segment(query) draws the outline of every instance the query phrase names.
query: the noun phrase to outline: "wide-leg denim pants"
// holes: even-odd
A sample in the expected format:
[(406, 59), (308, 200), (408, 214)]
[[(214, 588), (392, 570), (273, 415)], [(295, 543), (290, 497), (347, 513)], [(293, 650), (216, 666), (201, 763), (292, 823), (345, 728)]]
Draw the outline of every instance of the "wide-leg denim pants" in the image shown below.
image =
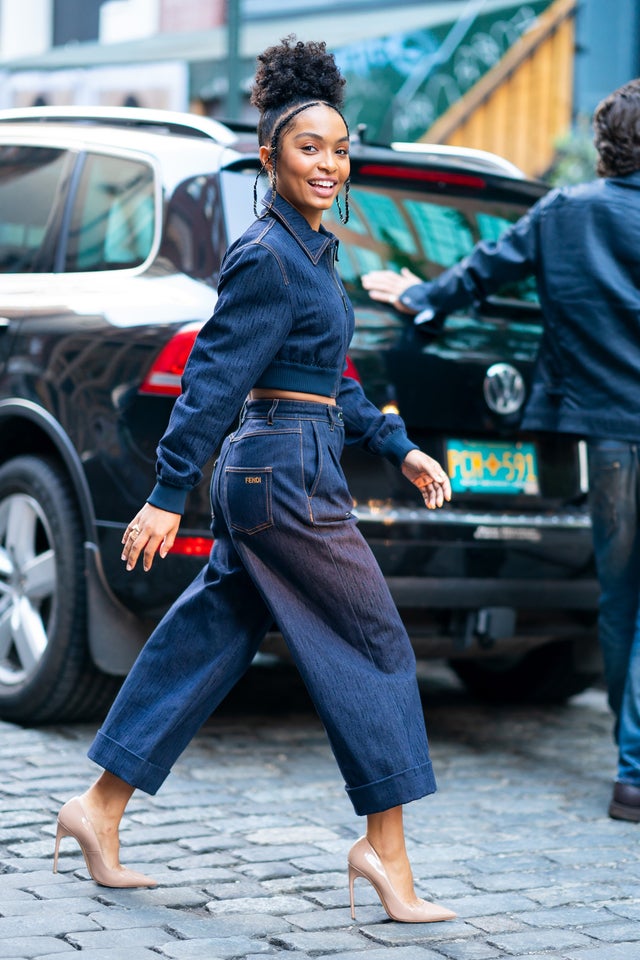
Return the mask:
[(264, 636), (274, 621), (281, 631), (323, 723), (355, 811), (360, 815), (378, 812), (436, 791), (411, 645), (380, 570), (351, 513), (352, 500), (339, 462), (345, 436), (340, 408), (311, 402), (258, 400), (246, 403), (238, 430), (225, 439), (213, 474), (211, 490), (214, 542), (208, 564), (170, 609), (142, 649), (90, 750), (90, 758), (135, 787), (154, 794), (189, 741), (249, 666)]
[(590, 484), (590, 500), (595, 558), (600, 588), (598, 631), (603, 655), (609, 702), (615, 717), (615, 736), (618, 746), (618, 781), (640, 787), (640, 444), (606, 439), (592, 439), (588, 445)]

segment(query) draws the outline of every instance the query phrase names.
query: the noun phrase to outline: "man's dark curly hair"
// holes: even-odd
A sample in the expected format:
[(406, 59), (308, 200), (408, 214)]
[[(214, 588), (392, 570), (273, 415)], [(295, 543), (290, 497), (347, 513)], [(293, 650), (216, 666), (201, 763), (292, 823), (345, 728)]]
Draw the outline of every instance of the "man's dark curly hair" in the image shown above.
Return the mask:
[(302, 105), (323, 102), (328, 104), (340, 112), (343, 102), (345, 81), (338, 68), (333, 55), (327, 52), (325, 42), (298, 42), (293, 34), (282, 40), (280, 44), (268, 48), (257, 57), (258, 65), (250, 102), (261, 112), (258, 127), (259, 144), (275, 146), (277, 121), (286, 117), (288, 110)]
[(593, 121), (594, 143), (599, 155), (597, 166), (597, 174), (602, 177), (613, 177), (622, 176), (640, 170), (640, 79), (635, 79), (620, 87), (603, 100), (596, 109)]

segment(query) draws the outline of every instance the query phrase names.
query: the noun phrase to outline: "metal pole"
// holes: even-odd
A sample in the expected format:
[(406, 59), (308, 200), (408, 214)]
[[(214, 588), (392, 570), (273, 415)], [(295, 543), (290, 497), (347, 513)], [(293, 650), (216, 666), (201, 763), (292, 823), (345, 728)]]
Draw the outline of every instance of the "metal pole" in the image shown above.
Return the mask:
[(239, 120), (241, 109), (241, 69), (239, 47), (241, 11), (241, 0), (227, 0), (227, 72), (228, 88), (226, 102), (226, 115), (229, 120)]

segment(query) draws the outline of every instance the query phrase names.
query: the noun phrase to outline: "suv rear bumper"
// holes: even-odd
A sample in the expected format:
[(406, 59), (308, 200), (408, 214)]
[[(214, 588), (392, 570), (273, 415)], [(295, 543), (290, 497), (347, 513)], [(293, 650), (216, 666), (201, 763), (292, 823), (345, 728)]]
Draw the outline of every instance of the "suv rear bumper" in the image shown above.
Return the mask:
[(398, 608), (417, 608), (463, 610), (472, 610), (489, 606), (511, 607), (519, 609), (533, 609), (596, 611), (598, 603), (599, 587), (596, 579), (587, 579), (566, 581), (531, 579), (504, 580), (491, 578), (444, 578), (386, 577), (387, 583)]
[[(487, 606), (513, 607), (518, 609), (596, 611), (599, 589), (592, 560), (591, 522), (587, 510), (541, 513), (489, 513), (445, 507), (437, 511), (428, 511), (423, 508), (369, 504), (355, 507), (362, 531), (372, 546), (385, 575), (396, 604), (402, 608), (472, 610)], [(412, 560), (431, 553), (435, 559), (418, 572)], [(561, 559), (564, 575), (550, 574), (549, 563)], [(395, 552), (393, 567), (386, 561)], [(470, 565), (467, 560), (473, 553), (477, 559)], [(448, 575), (460, 569), (461, 576)]]
[[(565, 510), (561, 512), (519, 513), (457, 509), (447, 506), (435, 511), (429, 511), (420, 506), (394, 506), (384, 503), (371, 502), (367, 504), (358, 504), (352, 512), (364, 523), (377, 523), (386, 526), (408, 523), (444, 527), (451, 525), (466, 528), (472, 527), (479, 531), (477, 539), (499, 540), (506, 539), (535, 541), (536, 537), (529, 531), (558, 530), (591, 530), (590, 518), (586, 509)], [(508, 530), (514, 531), (509, 536)]]

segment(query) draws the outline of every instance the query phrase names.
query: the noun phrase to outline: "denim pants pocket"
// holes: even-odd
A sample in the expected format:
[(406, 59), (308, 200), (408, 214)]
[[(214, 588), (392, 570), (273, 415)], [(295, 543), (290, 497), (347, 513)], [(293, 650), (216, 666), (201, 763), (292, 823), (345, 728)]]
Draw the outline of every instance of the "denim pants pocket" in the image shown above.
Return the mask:
[(232, 529), (251, 535), (267, 529), (273, 525), (272, 502), (272, 467), (254, 468), (227, 466), (225, 472), (226, 497), (230, 523)]
[(621, 471), (619, 463), (614, 463), (604, 466), (600, 466), (598, 470), (597, 479), (590, 480), (590, 508), (594, 524), (597, 524), (604, 537), (611, 537), (616, 531), (619, 521), (617, 506), (618, 498), (617, 489), (620, 485)]
[(246, 421), (229, 441), (227, 453), (222, 464), (222, 476), (220, 480), (226, 520), (231, 530), (241, 534), (252, 536), (271, 528), (275, 521), (275, 502), (279, 499), (275, 494), (275, 487), (282, 485), (283, 473), (298, 458), (300, 428), (278, 428), (264, 422)]
[(302, 467), (305, 491), (308, 502), (309, 521), (314, 525), (330, 524), (343, 521), (351, 515), (353, 503), (340, 462), (343, 443), (343, 430), (323, 422), (311, 421), (304, 426), (302, 444)]
[(589, 470), (589, 495), (590, 509), (596, 535), (604, 539), (610, 538), (617, 531), (620, 521), (620, 513), (619, 506), (621, 502), (630, 460), (629, 445), (611, 441), (594, 441), (588, 446)]

